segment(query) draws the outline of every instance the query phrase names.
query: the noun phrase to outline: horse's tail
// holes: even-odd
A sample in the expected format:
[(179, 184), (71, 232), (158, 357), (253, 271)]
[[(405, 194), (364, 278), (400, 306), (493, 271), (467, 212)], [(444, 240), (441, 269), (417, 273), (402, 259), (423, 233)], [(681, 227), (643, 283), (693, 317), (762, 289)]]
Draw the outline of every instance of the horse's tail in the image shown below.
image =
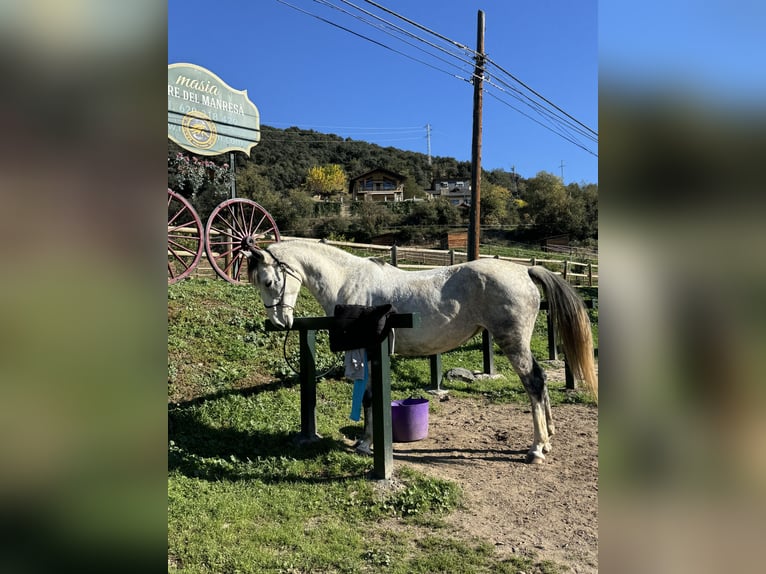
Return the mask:
[(548, 301), (549, 311), (562, 342), (567, 362), (575, 376), (584, 381), (596, 400), (598, 400), (598, 383), (595, 367), (593, 341), (590, 321), (583, 301), (575, 291), (564, 279), (540, 266), (532, 266), (528, 271), (530, 277), (542, 286)]

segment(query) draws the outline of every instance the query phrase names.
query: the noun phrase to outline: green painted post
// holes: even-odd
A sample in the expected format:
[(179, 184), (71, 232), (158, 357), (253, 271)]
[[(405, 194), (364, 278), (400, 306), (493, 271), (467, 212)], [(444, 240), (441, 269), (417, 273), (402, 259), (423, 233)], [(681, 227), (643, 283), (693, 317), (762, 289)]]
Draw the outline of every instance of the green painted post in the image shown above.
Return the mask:
[(565, 360), (565, 388), (569, 390), (575, 390), (576, 388), (575, 379), (568, 362)]
[(482, 337), (483, 371), (485, 374), (494, 375), (495, 373), (493, 347), (493, 339), (491, 333), (485, 329), (482, 332)]
[(381, 343), (371, 348), (367, 349), (372, 387), (373, 446), (373, 454), (374, 462), (373, 477), (386, 480), (391, 478), (393, 470), (392, 426), (391, 415), (390, 376), (389, 342), (387, 338)]
[(318, 439), (316, 419), (316, 330), (300, 329), (300, 384), (301, 406), (301, 432), (299, 438), (299, 442), (309, 442)]
[(540, 307), (541, 312), (543, 310), (547, 311), (546, 317), (547, 325), (547, 336), (548, 342), (549, 360), (558, 360), (558, 351), (556, 341), (556, 333), (555, 324), (553, 320), (552, 312), (549, 308), (548, 301), (546, 300), (541, 302)]
[(431, 385), (435, 387), (438, 390), (440, 390), (440, 384), (442, 380), (442, 359), (441, 354), (429, 355), (430, 369), (430, 375)]

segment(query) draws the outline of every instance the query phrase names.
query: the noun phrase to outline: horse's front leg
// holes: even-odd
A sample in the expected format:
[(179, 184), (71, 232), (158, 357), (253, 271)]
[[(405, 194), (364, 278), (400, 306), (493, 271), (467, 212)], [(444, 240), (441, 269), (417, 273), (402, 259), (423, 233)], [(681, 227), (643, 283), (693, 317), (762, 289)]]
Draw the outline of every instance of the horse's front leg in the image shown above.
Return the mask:
[(368, 379), (367, 387), (363, 399), (364, 434), (361, 440), (356, 443), (356, 451), (361, 454), (371, 455), (372, 453), (371, 446), (373, 442), (372, 409), (372, 394), (371, 383)]

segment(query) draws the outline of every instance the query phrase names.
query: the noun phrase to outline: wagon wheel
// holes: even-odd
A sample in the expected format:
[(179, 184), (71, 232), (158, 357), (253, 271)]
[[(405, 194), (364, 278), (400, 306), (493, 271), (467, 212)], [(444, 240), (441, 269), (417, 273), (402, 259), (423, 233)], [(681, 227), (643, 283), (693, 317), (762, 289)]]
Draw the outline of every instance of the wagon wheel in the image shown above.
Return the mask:
[(205, 233), (207, 249), (207, 256), (213, 268), (220, 277), (232, 283), (246, 282), (246, 271), (243, 272), (244, 260), (240, 255), (242, 238), (252, 237), (258, 246), (265, 246), (280, 239), (276, 223), (268, 212), (256, 202), (246, 199), (237, 198), (227, 200), (217, 206), (211, 214), (207, 222)]
[(168, 285), (173, 284), (188, 276), (198, 263), (203, 251), (202, 223), (197, 213), (189, 202), (183, 197), (170, 189), (168, 189)]

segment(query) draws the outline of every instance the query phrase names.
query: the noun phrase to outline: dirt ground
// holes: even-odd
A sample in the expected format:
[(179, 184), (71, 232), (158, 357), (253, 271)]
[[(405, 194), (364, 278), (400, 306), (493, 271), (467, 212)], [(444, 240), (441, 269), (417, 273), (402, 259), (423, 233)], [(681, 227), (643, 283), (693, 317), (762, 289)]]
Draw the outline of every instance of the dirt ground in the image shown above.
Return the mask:
[[(553, 448), (543, 465), (524, 464), (524, 460), (533, 436), (531, 412), (526, 406), (481, 404), (474, 401), (451, 398), (439, 402), (437, 413), (430, 416), (428, 437), (420, 441), (394, 444), (394, 465), (406, 463), (429, 475), (455, 481), (461, 485), (465, 496), (465, 508), (455, 511), (446, 518), (453, 535), (469, 539), (476, 536), (495, 543), (498, 553), (534, 556), (539, 560), (550, 560), (578, 574), (598, 572), (598, 410), (594, 407), (579, 405), (561, 405), (552, 408), (557, 431), (552, 441)], [(549, 380), (555, 380), (556, 373), (549, 371)]]

